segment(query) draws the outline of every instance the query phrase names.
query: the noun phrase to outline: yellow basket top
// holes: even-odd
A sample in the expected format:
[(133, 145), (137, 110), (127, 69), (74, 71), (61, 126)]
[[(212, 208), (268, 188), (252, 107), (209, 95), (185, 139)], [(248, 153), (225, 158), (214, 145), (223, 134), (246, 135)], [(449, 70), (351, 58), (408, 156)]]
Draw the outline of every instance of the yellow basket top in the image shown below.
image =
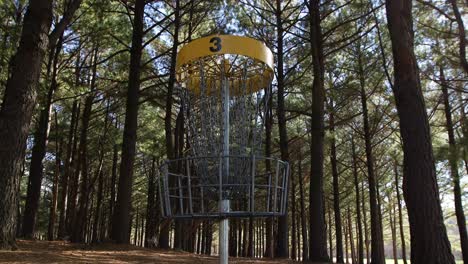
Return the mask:
[[(188, 89), (200, 91), (200, 77), (197, 71), (190, 70), (195, 62), (201, 59), (225, 54), (234, 55), (241, 55), (252, 59), (256, 62), (265, 66), (261, 71), (253, 73), (253, 76), (250, 76), (248, 82), (250, 86), (249, 90), (256, 91), (263, 89), (270, 83), (273, 78), (274, 64), (274, 59), (273, 54), (269, 48), (262, 42), (248, 37), (229, 35), (212, 35), (194, 40), (182, 47), (177, 56), (176, 66), (177, 80), (186, 82)], [(241, 87), (231, 87), (238, 91)], [(256, 67), (256, 70), (261, 69)]]

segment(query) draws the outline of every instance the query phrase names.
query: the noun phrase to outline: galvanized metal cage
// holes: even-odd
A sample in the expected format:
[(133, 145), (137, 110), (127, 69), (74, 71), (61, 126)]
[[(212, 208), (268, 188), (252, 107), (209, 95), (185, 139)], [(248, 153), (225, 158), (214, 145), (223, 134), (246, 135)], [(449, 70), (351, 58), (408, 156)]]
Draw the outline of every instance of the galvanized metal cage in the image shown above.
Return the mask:
[[(247, 156), (237, 155), (206, 157), (188, 157), (165, 162), (160, 169), (161, 174), (160, 183), (160, 205), (164, 217), (175, 218), (216, 218), (239, 217), (267, 217), (280, 216), (286, 213), (289, 166), (286, 162), (273, 158), (251, 155)], [(226, 211), (220, 210), (219, 206), (223, 200), (230, 200), (230, 210)], [(229, 174), (224, 173), (225, 160), (229, 161)], [(212, 177), (207, 177), (201, 173), (208, 173)]]
[(176, 66), (176, 74), (178, 83), (181, 109), (185, 123), (186, 138), (190, 153), (188, 157), (167, 161), (160, 168), (160, 178), (159, 182), (161, 210), (164, 217), (173, 218), (219, 218), (219, 249), (220, 263), (228, 263), (229, 225), (229, 217), (267, 217), (282, 216), (286, 214), (289, 167), (287, 162), (272, 158), (261, 156), (262, 144), (261, 137), (269, 107), (270, 89), (264, 89), (270, 86), (274, 76), (273, 52), (263, 43), (247, 37), (224, 35), (214, 35), (195, 40), (187, 44), (179, 51)]

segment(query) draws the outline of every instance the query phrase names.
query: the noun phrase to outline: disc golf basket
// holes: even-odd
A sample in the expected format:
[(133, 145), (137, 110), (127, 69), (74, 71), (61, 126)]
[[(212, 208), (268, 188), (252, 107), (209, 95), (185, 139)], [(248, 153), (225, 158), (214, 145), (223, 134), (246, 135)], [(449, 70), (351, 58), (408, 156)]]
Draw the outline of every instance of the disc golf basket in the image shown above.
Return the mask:
[(166, 161), (160, 168), (160, 199), (163, 216), (176, 219), (209, 218), (220, 219), (219, 245), (220, 263), (227, 263), (228, 251), (228, 217), (272, 217), (286, 215), (287, 190), (289, 169), (288, 163), (275, 158), (262, 156), (262, 133), (270, 96), (268, 88), (273, 78), (273, 54), (262, 42), (246, 37), (226, 35), (215, 35), (195, 40), (184, 46), (178, 54), (176, 70), (178, 89), (189, 146), (189, 155), (183, 158)]

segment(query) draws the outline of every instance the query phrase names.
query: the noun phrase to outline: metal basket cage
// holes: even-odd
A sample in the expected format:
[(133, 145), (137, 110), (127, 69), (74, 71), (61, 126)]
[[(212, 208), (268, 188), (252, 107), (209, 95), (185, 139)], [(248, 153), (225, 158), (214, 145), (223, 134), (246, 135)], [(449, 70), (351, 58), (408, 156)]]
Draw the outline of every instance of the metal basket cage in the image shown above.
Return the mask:
[[(274, 158), (251, 155), (232, 155), (228, 156), (208, 157), (189, 157), (167, 161), (160, 167), (160, 176), (159, 181), (161, 210), (165, 218), (216, 218), (239, 217), (271, 217), (285, 215), (287, 196), (289, 167), (288, 163)], [(223, 212), (218, 206), (222, 200), (231, 200), (229, 212)], [(229, 174), (224, 173), (225, 166), (229, 166)]]

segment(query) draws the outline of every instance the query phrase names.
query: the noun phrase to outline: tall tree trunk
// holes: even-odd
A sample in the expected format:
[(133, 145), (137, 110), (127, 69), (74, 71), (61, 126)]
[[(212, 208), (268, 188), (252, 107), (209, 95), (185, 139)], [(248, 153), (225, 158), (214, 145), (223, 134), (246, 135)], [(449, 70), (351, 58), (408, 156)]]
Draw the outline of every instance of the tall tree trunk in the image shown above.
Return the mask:
[(301, 236), (302, 226), (300, 225), (300, 221), (301, 217), (300, 210), (296, 210), (293, 215), (296, 219), (297, 231), (296, 238), (297, 236), (297, 243), (296, 247), (297, 251), (297, 260), (300, 261), (302, 260), (301, 255), (302, 255), (301, 240)]
[(344, 238), (345, 238), (344, 240), (345, 244), (344, 242), (345, 249), (344, 253), (345, 253), (344, 259), (345, 259), (344, 263), (349, 264), (349, 257), (348, 252), (349, 254), (348, 247), (348, 237), (349, 231), (345, 222), (344, 231)]
[[(169, 160), (174, 158), (174, 149), (172, 135), (172, 117), (173, 95), (173, 91), (176, 79), (175, 72), (177, 54), (177, 50), (179, 45), (180, 15), (180, 0), (175, 0), (174, 21), (174, 27), (173, 40), (171, 52), (171, 58), (170, 71), (166, 96), (165, 113), (164, 121), (165, 131), (166, 155)], [(162, 227), (160, 232), (159, 243), (159, 247), (165, 249), (169, 248), (169, 234), (170, 224), (166, 222)], [(174, 168), (168, 168), (173, 172)]]
[[(66, 233), (71, 234), (73, 227), (73, 222), (76, 216), (76, 204), (78, 189), (79, 177), (80, 169), (78, 147), (78, 139), (79, 123), (81, 111), (81, 101), (77, 108), (76, 120), (76, 124), (74, 128), (74, 136), (75, 140), (73, 142), (69, 176), (69, 182), (70, 184), (68, 194), (66, 216)], [(75, 66), (75, 87), (81, 86), (81, 75), (80, 58), (81, 46), (79, 46), (78, 49)]]
[(297, 219), (295, 215), (296, 215), (296, 183), (294, 178), (295, 176), (294, 169), (291, 163), (291, 173), (290, 177), (291, 183), (291, 196), (290, 194), (291, 202), (291, 209), (292, 225), (291, 252), (291, 259), (296, 260), (297, 258), (297, 242), (296, 244), (297, 236)]
[(237, 256), (240, 257), (241, 257), (243, 253), (242, 252), (242, 245), (243, 241), (242, 236), (243, 238), (242, 231), (243, 228), (242, 223), (242, 219), (239, 219), (238, 222), (238, 245), (237, 247), (238, 251)]
[(394, 166), (395, 186), (396, 190), (396, 194), (398, 210), (399, 224), (401, 243), (402, 257), (404, 264), (407, 264), (406, 247), (405, 235), (403, 227), (403, 223), (402, 208), (400, 190), (398, 176), (399, 178), (398, 171), (398, 165), (395, 159)]
[(364, 262), (364, 251), (363, 232), (361, 214), (361, 203), (359, 186), (358, 173), (357, 158), (356, 149), (354, 141), (354, 137), (351, 137), (352, 153), (352, 163), (354, 183), (356, 196), (356, 208), (357, 220), (356, 218), (358, 230), (357, 231), (358, 240), (357, 257), (357, 263), (359, 264), (363, 264)]
[(328, 261), (329, 259), (326, 247), (326, 229), (323, 217), (324, 213), (323, 202), (323, 168), (324, 156), (323, 152), (324, 144), (324, 106), (325, 100), (324, 77), (324, 65), (323, 42), (321, 27), (320, 0), (307, 0), (309, 15), (309, 19), (311, 48), (314, 80), (312, 86), (312, 110), (311, 131), (312, 135), (310, 147), (311, 149), (311, 160), (315, 161), (311, 165), (310, 185), (309, 198), (310, 198), (309, 213), (310, 228), (309, 237), (309, 260), (314, 261)]
[(463, 97), (463, 85), (461, 81), (460, 83), (457, 92), (459, 104), (463, 106), (462, 108), (461, 106), (459, 111), (460, 117), (460, 123), (462, 134), (461, 144), (463, 148), (462, 152), (464, 164), (465, 166), (465, 172), (468, 173), (468, 123), (465, 110), (465, 101)]
[(347, 214), (348, 220), (347, 218), (348, 226), (349, 236), (349, 240), (351, 252), (351, 259), (353, 264), (356, 263), (356, 255), (354, 241), (352, 226), (352, 221), (350, 208), (348, 206), (347, 210)]
[(247, 253), (247, 257), (254, 257), (254, 227), (255, 229), (254, 221), (253, 217), (250, 217), (249, 220), (248, 239)]
[(398, 264), (397, 253), (396, 231), (396, 217), (395, 210), (393, 202), (394, 201), (390, 201), (391, 205), (389, 213), (389, 217), (391, 233), (392, 241), (392, 247), (393, 259), (395, 264)]
[(145, 0), (136, 0), (135, 5), (133, 24), (132, 45), (131, 49), (129, 78), (127, 96), (125, 121), (122, 148), (122, 156), (120, 166), (120, 174), (118, 188), (116, 207), (114, 211), (112, 231), (112, 239), (119, 243), (123, 243), (128, 244), (130, 239), (129, 233), (125, 232), (130, 228), (130, 215), (132, 196), (133, 176), (134, 168), (135, 152), (137, 136), (137, 125), (139, 100), (141, 61), (144, 30), (144, 16)]
[(368, 231), (368, 226), (367, 215), (366, 211), (367, 211), (365, 204), (365, 200), (364, 183), (361, 184), (362, 203), (362, 207), (364, 227), (364, 233), (366, 252), (366, 263), (369, 264), (370, 262), (370, 251), (369, 249), (370, 243)]
[(458, 148), (456, 143), (454, 130), (452, 118), (452, 109), (450, 103), (450, 96), (448, 90), (448, 86), (445, 77), (444, 71), (442, 66), (440, 66), (440, 76), (441, 86), (443, 94), (444, 106), (446, 121), (446, 127), (448, 136), (449, 146), (449, 159), (450, 171), (453, 184), (454, 192), (455, 211), (457, 220), (458, 230), (459, 228), (460, 241), (463, 258), (464, 263), (468, 263), (468, 236), (467, 232), (465, 215), (464, 213), (462, 199), (462, 193), (460, 185), (460, 177), (458, 165), (459, 158), (458, 157)]
[(206, 224), (205, 242), (205, 254), (207, 255), (211, 255), (212, 247), (212, 233), (213, 225), (211, 221), (209, 220), (206, 221), (207, 226)]
[(15, 238), (18, 198), (17, 190), (19, 182), (19, 175), (24, 157), (26, 142), (29, 131), (31, 119), (36, 101), (36, 91), (41, 70), (42, 61), (48, 45), (48, 34), (52, 20), (52, 0), (36, 0), (30, 2), (25, 14), (20, 43), (13, 60), (11, 75), (7, 81), (4, 97), (0, 110), (0, 248), (16, 248)]
[[(286, 122), (284, 101), (285, 97), (284, 72), (283, 54), (284, 56), (283, 44), (284, 31), (283, 24), (282, 1), (276, 0), (276, 8), (275, 12), (276, 20), (277, 48), (277, 64), (276, 62), (277, 72), (277, 110), (280, 145), (281, 159), (286, 162), (289, 162), (288, 139), (286, 126)], [(287, 258), (289, 254), (289, 241), (288, 218), (287, 214), (278, 218), (277, 246), (276, 257)]]
[[(174, 159), (178, 159), (183, 156), (184, 138), (184, 130), (183, 128), (184, 124), (183, 111), (182, 106), (177, 114), (175, 128), (173, 131), (174, 137), (174, 144), (173, 148), (174, 154)], [(186, 233), (190, 228), (189, 221), (182, 219), (176, 219), (174, 222), (175, 226), (174, 233), (174, 249), (183, 250), (187, 250), (183, 247), (190, 236)], [(180, 174), (185, 170), (185, 166), (182, 162), (178, 162), (175, 166), (175, 172)], [(181, 209), (179, 203), (177, 210), (183, 210)], [(185, 200), (184, 203), (188, 203)]]
[[(136, 214), (135, 225), (133, 239), (133, 245), (137, 246), (138, 231), (139, 227), (139, 218), (140, 216), (139, 211), (139, 207), (137, 207), (135, 213)], [(132, 225), (130, 223), (130, 230)]]
[(386, 5), (388, 25), (392, 44), (395, 84), (393, 89), (400, 123), (400, 131), (403, 143), (404, 159), (403, 189), (409, 217), (411, 240), (411, 262), (428, 264), (443, 263), (451, 264), (455, 262), (452, 254), (443, 219), (440, 201), (428, 119), (424, 99), (422, 92), (418, 66), (414, 52), (414, 34), (412, 24), (412, 1), (400, 0), (387, 0)]
[[(99, 227), (99, 232), (98, 237), (99, 235), (99, 240), (102, 241), (106, 239), (107, 235), (107, 229), (106, 225), (108, 222), (109, 215), (109, 211), (107, 210), (105, 205), (102, 205), (104, 210), (103, 209), (102, 214), (100, 218)], [(103, 186), (103, 191), (104, 193), (103, 196), (108, 198), (110, 190), (109, 189), (109, 182), (106, 180), (105, 179)], [(103, 204), (106, 201), (102, 201)]]
[(329, 256), (332, 261), (333, 259), (333, 244), (332, 227), (332, 222), (331, 209), (329, 204), (327, 207), (328, 214), (327, 212), (328, 218), (328, 232), (329, 232), (328, 236), (329, 240)]
[(237, 244), (236, 237), (237, 231), (236, 229), (237, 225), (235, 220), (233, 220), (231, 225), (229, 229), (229, 256), (231, 257), (235, 257), (235, 252)]
[[(98, 185), (96, 201), (96, 205), (94, 219), (92, 235), (92, 239), (93, 243), (97, 243), (101, 241), (100, 232), (99, 234), (100, 229), (99, 224), (100, 226), (100, 219), (102, 216), (102, 207), (103, 191), (104, 177), (102, 168), (101, 168), (100, 168), (98, 173)], [(103, 167), (101, 162), (101, 166), (99, 167)]]
[(156, 231), (156, 213), (159, 209), (155, 201), (156, 199), (156, 189), (155, 185), (156, 185), (155, 179), (156, 175), (156, 160), (154, 156), (152, 159), (150, 172), (148, 174), (148, 185), (147, 202), (146, 225), (145, 232), (146, 230), (145, 237), (145, 242), (144, 246), (148, 248), (155, 247)]
[(93, 101), (93, 95), (89, 95), (86, 99), (82, 119), (81, 131), (80, 136), (80, 141), (78, 149), (78, 153), (79, 157), (76, 165), (80, 167), (81, 181), (77, 187), (79, 186), (79, 196), (77, 205), (78, 211), (77, 209), (75, 215), (72, 219), (71, 234), (71, 242), (84, 242), (86, 227), (87, 215), (87, 211), (88, 207), (87, 204), (89, 196), (88, 189), (88, 174), (87, 143), (87, 137), (90, 118)]
[[(270, 85), (267, 89), (267, 94), (268, 102), (266, 111), (265, 116), (265, 153), (266, 157), (271, 157), (271, 139), (273, 119), (272, 108), (272, 86)], [(274, 218), (267, 218), (266, 223), (266, 244), (265, 249), (264, 256), (268, 258), (274, 258), (274, 234), (273, 236), (274, 230)], [(271, 173), (271, 163), (270, 159), (265, 161), (266, 171)], [(266, 197), (271, 201), (273, 197)], [(266, 209), (271, 210), (270, 207)]]
[[(113, 213), (115, 208), (116, 188), (117, 178), (118, 158), (118, 145), (114, 144), (113, 150), (112, 169), (111, 178), (110, 189), (109, 210), (109, 217), (108, 228), (108, 233), (109, 237), (112, 232), (112, 222)], [(117, 126), (117, 121), (116, 124)]]
[[(384, 247), (383, 233), (383, 227), (382, 223), (383, 219), (382, 213), (381, 202), (380, 188), (379, 181), (376, 181), (376, 188), (377, 200), (377, 204), (379, 220), (380, 232), (382, 235), (382, 242), (384, 248), (385, 246)], [(384, 260), (385, 258), (385, 251), (383, 251), (384, 253)]]
[(358, 65), (360, 85), (360, 93), (362, 109), (362, 115), (364, 127), (364, 134), (366, 158), (366, 164), (368, 176), (370, 213), (371, 219), (371, 258), (373, 264), (385, 263), (384, 247), (382, 230), (380, 217), (379, 216), (379, 207), (377, 199), (378, 195), (376, 185), (376, 178), (374, 166), (374, 162), (371, 130), (369, 122), (367, 102), (367, 95), (365, 89), (366, 86), (365, 81), (365, 75), (362, 63), (363, 63), (360, 49), (358, 52)]
[(71, 171), (72, 149), (75, 139), (74, 137), (75, 133), (75, 129), (77, 121), (78, 103), (76, 99), (73, 103), (71, 117), (70, 126), (69, 130), (67, 143), (66, 158), (64, 166), (64, 172), (62, 176), (61, 185), (61, 192), (59, 206), (59, 210), (60, 214), (59, 218), (58, 237), (60, 239), (64, 238), (65, 234), (65, 222), (67, 197), (68, 189), (68, 182), (70, 177)]
[(299, 179), (300, 199), (300, 205), (301, 209), (300, 214), (301, 222), (302, 244), (302, 260), (305, 261), (308, 259), (308, 249), (309, 251), (307, 232), (307, 225), (305, 207), (304, 183), (302, 165), (302, 151), (303, 150), (299, 149), (298, 171), (299, 176), (298, 181)]
[(77, 167), (79, 167), (75, 176), (76, 177), (75, 181), (78, 182), (79, 175), (77, 174), (81, 172), (81, 181), (79, 187), (80, 193), (77, 206), (79, 208), (72, 219), (71, 234), (71, 242), (84, 242), (86, 235), (86, 228), (89, 198), (89, 181), (88, 177), (89, 173), (88, 166), (89, 168), (88, 156), (88, 130), (91, 117), (92, 108), (96, 86), (97, 70), (97, 61), (98, 49), (96, 46), (93, 52), (93, 58), (90, 62), (93, 64), (90, 88), (91, 93), (86, 98), (82, 118), (80, 137), (80, 141), (78, 149), (78, 158)]
[(243, 225), (242, 230), (243, 228), (242, 248), (242, 257), (247, 257), (248, 245), (248, 227), (248, 223), (246, 219), (243, 219)]
[(53, 242), (54, 238), (55, 224), (57, 207), (58, 197), (58, 189), (60, 174), (61, 160), (60, 155), (61, 157), (61, 147), (63, 142), (61, 136), (61, 132), (59, 129), (59, 125), (58, 121), (57, 112), (54, 112), (56, 133), (55, 138), (56, 149), (55, 150), (55, 168), (53, 184), (52, 191), (52, 199), (50, 207), (49, 221), (48, 228), (48, 240)]
[[(452, 8), (458, 28), (459, 44), (459, 51), (460, 63), (462, 67), (466, 74), (468, 74), (468, 62), (466, 56), (466, 34), (462, 15), (459, 10), (457, 2), (457, 0), (449, 0), (452, 6)], [(467, 262), (466, 255), (465, 253), (464, 255), (464, 259), (465, 263)]]
[[(333, 202), (335, 221), (336, 248), (336, 263), (343, 263), (343, 247), (342, 224), (339, 193), (340, 193), (339, 184), (339, 178), (337, 165), (336, 150), (335, 131), (334, 118), (334, 114), (332, 109), (330, 109), (329, 118), (330, 131), (332, 135), (331, 141), (330, 160), (332, 170), (333, 188)], [(333, 104), (333, 102), (330, 103)]]
[(98, 165), (95, 178), (99, 179), (98, 180), (98, 187), (96, 201), (96, 205), (94, 219), (94, 223), (92, 227), (92, 242), (96, 243), (101, 241), (99, 223), (100, 225), (100, 219), (103, 213), (101, 207), (102, 209), (102, 204), (104, 188), (104, 176), (103, 167), (105, 152), (104, 146), (104, 142), (107, 136), (108, 128), (110, 101), (107, 101), (107, 103), (104, 121), (104, 127), (101, 135), (99, 139), (99, 154)]
[(32, 149), (32, 153), (30, 169), (30, 173), (28, 181), (27, 195), (23, 219), (23, 229), (22, 236), (28, 238), (32, 238), (34, 233), (37, 213), (39, 206), (39, 201), (43, 175), (43, 162), (47, 149), (48, 139), (50, 127), (50, 116), (52, 108), (52, 101), (54, 93), (58, 85), (57, 83), (58, 59), (62, 46), (62, 38), (61, 36), (58, 45), (54, 49), (49, 51), (49, 56), (47, 74), (50, 85), (48, 92), (42, 103), (38, 125), (34, 134), (34, 144)]
[(202, 224), (198, 225), (197, 230), (197, 236), (196, 247), (196, 251), (195, 253), (197, 254), (201, 254), (201, 225)]

